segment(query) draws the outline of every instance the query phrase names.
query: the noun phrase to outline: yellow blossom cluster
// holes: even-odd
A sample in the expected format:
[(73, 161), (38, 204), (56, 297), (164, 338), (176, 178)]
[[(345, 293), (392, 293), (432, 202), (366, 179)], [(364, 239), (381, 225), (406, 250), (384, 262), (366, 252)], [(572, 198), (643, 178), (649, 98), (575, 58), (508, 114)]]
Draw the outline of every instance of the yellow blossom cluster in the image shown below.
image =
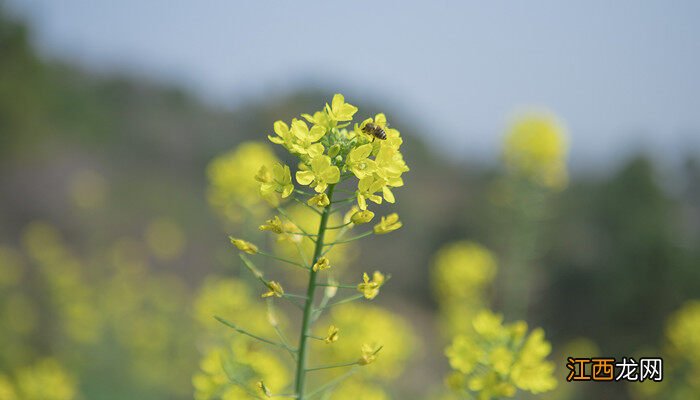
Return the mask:
[[(214, 158), (207, 167), (207, 175), (209, 182), (207, 197), (212, 208), (218, 212), (230, 222), (239, 223), (249, 214), (258, 217), (264, 214), (268, 208), (267, 203), (260, 197), (260, 179), (265, 180), (269, 185), (272, 180), (272, 171), (279, 168), (279, 160), (268, 144), (256, 142), (243, 142), (233, 150)], [(265, 175), (256, 177), (256, 173), (260, 171), (261, 166), (265, 166)], [(275, 201), (277, 197), (271, 196), (266, 196), (267, 201)]]
[(485, 300), (487, 291), (495, 276), (497, 269), (495, 255), (483, 246), (474, 242), (464, 240), (451, 243), (445, 245), (436, 252), (431, 267), (431, 282), (436, 299), (440, 307), (440, 317), (443, 330), (450, 337), (456, 334), (471, 331), (471, 321), (478, 311), (487, 306)]
[[(295, 118), (291, 122), (275, 121), (272, 134), (267, 139), (288, 151), (298, 162), (292, 166), (280, 163), (260, 166), (254, 178), (259, 186), (259, 195), (270, 204), (267, 220), (258, 226), (259, 230), (273, 234), (277, 240), (268, 242), (272, 251), (263, 242), (236, 236), (229, 237), (244, 266), (263, 287), (261, 294), (271, 307), (278, 302), (289, 302), (302, 310), (298, 345), (292, 344), (271, 313), (269, 321), (274, 328), (274, 337), (264, 336), (217, 315), (217, 320), (239, 334), (285, 351), (293, 358), (295, 381), (290, 395), (301, 400), (306, 398), (307, 373), (314, 371), (316, 376), (338, 368), (354, 368), (374, 365), (387, 354), (391, 357), (402, 342), (396, 338), (388, 338), (388, 343), (372, 341), (373, 329), (362, 330), (364, 341), (357, 341), (358, 321), (354, 322), (354, 329), (333, 319), (324, 324), (326, 332), (316, 335), (312, 333), (314, 322), (331, 306), (335, 310), (356, 300), (375, 298), (388, 278), (376, 270), (371, 276), (364, 272), (361, 283), (338, 283), (337, 277), (354, 256), (353, 247), (347, 244), (371, 235), (387, 234), (403, 227), (398, 214), (394, 213), (381, 217), (375, 225), (361, 233), (349, 235), (354, 228), (370, 223), (376, 215), (368, 209), (368, 203), (396, 202), (392, 189), (403, 186), (402, 175), (408, 168), (399, 149), (402, 143), (399, 131), (389, 128), (384, 113), (355, 124), (352, 119), (359, 109), (345, 101), (343, 95), (337, 94), (322, 110)], [(236, 382), (240, 377), (227, 377), (241, 390), (255, 389), (256, 395), (265, 397), (282, 396), (280, 388), (260, 374), (254, 381)], [(312, 351), (311, 340), (316, 340), (335, 356), (327, 365), (309, 366), (311, 360), (319, 360)], [(385, 333), (392, 329), (377, 316), (377, 321), (367, 321), (366, 326), (386, 325)], [(335, 300), (339, 292), (347, 288), (356, 292), (345, 297)], [(337, 385), (319, 387), (326, 397)], [(268, 271), (270, 265), (283, 265), (284, 272)], [(322, 299), (315, 298), (319, 286), (325, 287)], [(305, 281), (307, 286), (300, 292), (294, 293)], [(259, 258), (271, 259), (260, 267)], [(405, 331), (399, 329), (400, 337), (406, 336)], [(279, 199), (290, 200), (283, 205)]]
[(480, 399), (489, 399), (503, 397), (513, 397), (518, 389), (537, 394), (554, 389), (557, 383), (553, 375), (555, 365), (545, 359), (551, 350), (551, 345), (544, 338), (543, 329), (535, 329), (528, 336), (526, 323), (522, 321), (504, 325), (502, 316), (483, 310), (473, 320), (473, 333), (456, 336), (445, 352), (454, 371), (447, 379), (448, 386), (457, 392), (470, 393), (477, 393)]
[(47, 358), (27, 367), (21, 368), (17, 370), (13, 379), (6, 375), (0, 374), (0, 399), (7, 400), (71, 400), (78, 399), (77, 382), (56, 359)]
[(563, 189), (567, 183), (567, 172), (566, 167), (567, 143), (565, 129), (560, 121), (553, 114), (545, 112), (525, 114), (514, 120), (507, 133), (503, 155), (506, 164), (511, 172), (523, 177), (538, 185), (552, 189)]

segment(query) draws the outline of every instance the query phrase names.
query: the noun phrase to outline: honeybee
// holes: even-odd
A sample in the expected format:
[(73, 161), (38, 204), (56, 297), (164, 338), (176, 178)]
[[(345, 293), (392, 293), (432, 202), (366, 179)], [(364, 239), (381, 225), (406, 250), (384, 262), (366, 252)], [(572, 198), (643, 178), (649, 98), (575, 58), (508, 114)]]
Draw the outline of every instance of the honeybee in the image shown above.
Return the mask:
[(363, 132), (381, 140), (386, 140), (387, 138), (386, 132), (385, 129), (380, 126), (373, 123), (367, 123), (362, 129)]

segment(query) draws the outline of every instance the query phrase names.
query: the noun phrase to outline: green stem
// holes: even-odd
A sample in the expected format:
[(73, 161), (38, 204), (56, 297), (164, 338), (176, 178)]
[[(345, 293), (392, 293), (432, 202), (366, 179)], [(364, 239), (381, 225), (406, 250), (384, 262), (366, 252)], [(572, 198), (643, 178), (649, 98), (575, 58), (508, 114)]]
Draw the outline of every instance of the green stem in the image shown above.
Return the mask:
[(351, 366), (358, 365), (358, 361), (354, 361), (352, 362), (345, 363), (339, 364), (327, 365), (310, 368), (306, 369), (307, 373), (308, 372), (327, 369), (339, 368)]
[[(296, 369), (295, 388), (294, 392), (299, 400), (304, 400), (304, 392), (306, 372), (307, 341), (310, 335), (311, 322), (313, 313), (314, 299), (315, 292), (317, 285), (316, 281), (317, 273), (311, 269), (310, 273), (306, 299), (303, 313), (303, 317), (298, 349), (298, 353)], [(324, 246), (324, 237), (331, 209), (331, 204), (324, 208), (322, 213), (313, 256), (311, 265), (314, 265), (320, 257)], [(327, 194), (330, 201), (335, 185), (330, 185)]]

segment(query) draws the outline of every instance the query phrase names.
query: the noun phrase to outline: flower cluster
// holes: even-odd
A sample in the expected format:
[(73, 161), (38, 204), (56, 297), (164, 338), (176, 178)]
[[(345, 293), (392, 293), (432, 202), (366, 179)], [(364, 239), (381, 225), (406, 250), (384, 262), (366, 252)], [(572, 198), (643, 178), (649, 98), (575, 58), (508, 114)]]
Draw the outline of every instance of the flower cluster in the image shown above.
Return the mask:
[(503, 152), (503, 156), (508, 167), (513, 173), (522, 176), (538, 185), (552, 189), (562, 189), (567, 184), (566, 156), (567, 148), (565, 130), (560, 122), (552, 115), (548, 113), (533, 113), (522, 117), (514, 121), (507, 135)]
[[(261, 216), (267, 209), (265, 202), (259, 195), (261, 179), (271, 184), (273, 177), (273, 171), (266, 169), (263, 174), (256, 175), (259, 171), (260, 165), (271, 166), (278, 165), (279, 161), (269, 145), (257, 142), (244, 142), (235, 149), (219, 156), (210, 162), (207, 168), (207, 175), (209, 182), (207, 195), (210, 205), (230, 223), (240, 223), (246, 215)], [(277, 197), (268, 195), (264, 199), (276, 203)]]
[[(286, 351), (293, 359), (295, 374), (294, 387), (286, 389), (268, 380), (260, 370), (256, 379), (237, 380), (229, 375), (229, 381), (246, 392), (253, 390), (261, 397), (288, 396), (301, 400), (307, 397), (306, 376), (309, 371), (326, 371), (338, 368), (358, 368), (373, 364), (384, 354), (393, 355), (395, 350), (384, 350), (384, 344), (367, 339), (361, 342), (353, 332), (357, 321), (331, 320), (323, 324), (325, 333), (314, 336), (313, 324), (327, 308), (362, 299), (373, 300), (390, 278), (378, 271), (369, 274), (363, 270), (360, 283), (339, 283), (335, 277), (349, 257), (343, 251), (344, 245), (371, 235), (387, 234), (402, 228), (402, 223), (396, 212), (383, 216), (372, 226), (357, 234), (350, 234), (354, 229), (374, 221), (375, 213), (369, 209), (371, 203), (396, 202), (393, 189), (403, 186), (402, 174), (409, 170), (400, 151), (402, 140), (398, 131), (389, 127), (384, 113), (353, 124), (358, 108), (346, 102), (342, 95), (338, 94), (323, 109), (312, 114), (303, 114), (290, 122), (275, 121), (269, 141), (281, 146), (299, 161), (293, 166), (264, 158), (254, 174), (259, 198), (267, 201), (269, 213), (265, 222), (259, 225), (259, 230), (275, 237), (270, 251), (262, 242), (236, 236), (230, 238), (232, 245), (239, 250), (243, 265), (262, 286), (259, 296), (267, 299), (270, 306), (278, 301), (287, 301), (302, 309), (298, 347), (292, 344), (273, 317), (275, 338), (218, 316), (217, 319), (239, 334)], [(306, 289), (299, 293), (293, 293), (300, 280), (287, 278), (258, 267), (256, 258), (261, 256), (270, 259), (307, 282)], [(317, 340), (326, 348), (335, 349), (336, 360), (317, 359), (310, 351), (310, 340)], [(199, 377), (196, 383), (205, 388), (212, 371)], [(376, 136), (365, 132), (368, 124), (384, 133)], [(343, 288), (355, 292), (344, 298), (334, 299)], [(324, 287), (323, 298), (315, 299), (317, 287)], [(328, 392), (339, 384), (326, 387), (322, 385), (318, 390)], [(395, 346), (401, 342), (393, 338), (388, 345)], [(319, 366), (307, 365), (321, 362), (327, 363)], [(343, 198), (338, 198), (339, 193), (347, 193)], [(277, 275), (273, 280), (268, 274)]]
[[(351, 174), (358, 178), (356, 196), (360, 210), (367, 210), (367, 200), (380, 204), (384, 200), (394, 204), (395, 198), (391, 189), (403, 186), (402, 174), (409, 170), (399, 150), (402, 140), (398, 131), (388, 127), (385, 114), (378, 114), (373, 118), (369, 118), (349, 129), (349, 124), (357, 110), (356, 106), (346, 103), (343, 95), (337, 94), (333, 97), (332, 103), (313, 115), (303, 114), (301, 119), (293, 119), (290, 125), (281, 120), (274, 123), (274, 136), (269, 136), (270, 141), (280, 145), (300, 159), (299, 170), (294, 174), (299, 184), (312, 187), (316, 193), (323, 193), (331, 185), (339, 183), (342, 177), (347, 177)], [(362, 128), (369, 123), (375, 124), (385, 130), (388, 139), (376, 141), (373, 136), (364, 133)], [(289, 172), (279, 174), (281, 181), (288, 182)], [(278, 187), (274, 189), (280, 194), (282, 188)]]
[(75, 379), (54, 359), (43, 359), (35, 364), (18, 370), (13, 381), (7, 375), (0, 374), (0, 398), (8, 400), (72, 400), (77, 398), (77, 385)]
[(493, 280), (497, 271), (495, 256), (490, 251), (480, 244), (466, 240), (447, 244), (439, 249), (434, 258), (431, 268), (431, 281), (435, 295), (441, 311), (440, 316), (443, 330), (450, 336), (471, 330), (471, 320), (477, 312), (486, 306), (484, 299), (486, 292)]
[(551, 346), (544, 338), (544, 332), (538, 328), (527, 334), (527, 324), (522, 321), (504, 325), (501, 316), (484, 310), (473, 319), (473, 333), (456, 336), (445, 352), (454, 371), (448, 379), (448, 385), (455, 391), (478, 393), (480, 399), (487, 399), (503, 397), (513, 397), (518, 389), (536, 393), (552, 390), (557, 384), (553, 376), (554, 364), (546, 360), (546, 356), (551, 352)]

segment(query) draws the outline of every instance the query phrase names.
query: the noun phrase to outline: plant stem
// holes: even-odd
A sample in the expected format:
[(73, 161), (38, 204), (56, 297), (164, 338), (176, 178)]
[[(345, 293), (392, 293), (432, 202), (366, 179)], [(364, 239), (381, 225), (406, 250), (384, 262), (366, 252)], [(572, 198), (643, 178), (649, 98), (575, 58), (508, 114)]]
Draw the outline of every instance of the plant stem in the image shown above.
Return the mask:
[[(310, 333), (313, 311), (315, 290), (317, 285), (316, 280), (317, 271), (310, 270), (309, 283), (308, 283), (306, 299), (303, 313), (303, 317), (298, 349), (295, 384), (295, 393), (298, 400), (304, 400), (304, 392), (306, 372), (307, 341)], [(310, 265), (314, 265), (320, 257), (324, 246), (324, 237), (331, 209), (330, 204), (323, 209), (320, 222), (312, 261)], [(330, 185), (327, 194), (330, 201), (335, 185)]]

